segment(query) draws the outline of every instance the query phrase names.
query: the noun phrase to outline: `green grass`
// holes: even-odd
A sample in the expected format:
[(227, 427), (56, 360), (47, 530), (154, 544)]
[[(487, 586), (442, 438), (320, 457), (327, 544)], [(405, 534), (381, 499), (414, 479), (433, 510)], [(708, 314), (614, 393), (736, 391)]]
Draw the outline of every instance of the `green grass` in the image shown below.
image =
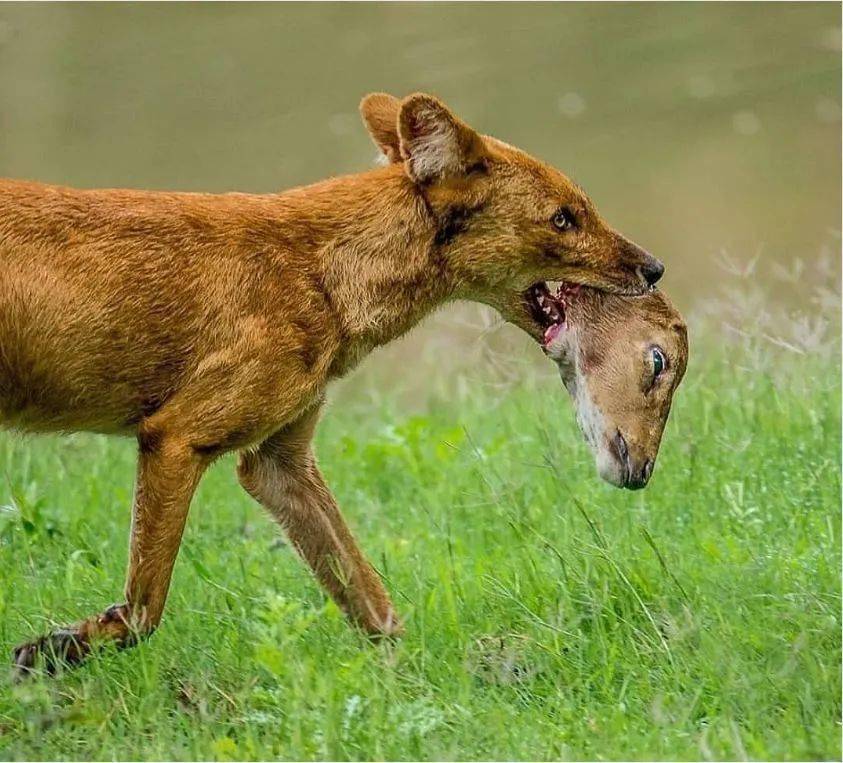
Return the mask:
[[(407, 415), (391, 397), (378, 405), (334, 405), (317, 438), (321, 464), (364, 548), (384, 576), (407, 623), (407, 635), (397, 646), (373, 646), (346, 624), (259, 509), (238, 487), (229, 458), (209, 472), (194, 502), (163, 625), (152, 639), (131, 652), (111, 653), (55, 680), (18, 685), (0, 677), (0, 758), (233, 758), (552, 759), (556, 758), (773, 759), (840, 758), (840, 394), (838, 362), (794, 356), (773, 373), (749, 370), (721, 355), (697, 361), (680, 391), (653, 481), (647, 490), (631, 494), (599, 484), (561, 388), (554, 381), (528, 381), (504, 395), (480, 388), (460, 401), (438, 402), (425, 417)], [(0, 434), (0, 551), (0, 646), (6, 655), (14, 644), (120, 599), (134, 459), (132, 442), (84, 436), (39, 439)]]

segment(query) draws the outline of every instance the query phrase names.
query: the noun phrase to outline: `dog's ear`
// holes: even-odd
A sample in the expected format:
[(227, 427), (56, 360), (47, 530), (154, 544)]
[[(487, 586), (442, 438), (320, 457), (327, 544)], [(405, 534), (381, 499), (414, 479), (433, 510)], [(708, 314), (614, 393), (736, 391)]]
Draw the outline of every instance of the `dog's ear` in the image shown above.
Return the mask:
[(363, 98), (359, 107), (360, 113), (364, 123), (374, 142), (381, 151), (388, 162), (393, 163), (401, 161), (398, 132), (398, 115), (401, 103), (397, 98), (385, 93), (371, 93)]
[(407, 173), (413, 181), (424, 184), (464, 174), (483, 160), (485, 148), (481, 137), (449, 111), (447, 107), (434, 97), (424, 94), (414, 94), (401, 101), (398, 119), (398, 129), (401, 156), (404, 160)]

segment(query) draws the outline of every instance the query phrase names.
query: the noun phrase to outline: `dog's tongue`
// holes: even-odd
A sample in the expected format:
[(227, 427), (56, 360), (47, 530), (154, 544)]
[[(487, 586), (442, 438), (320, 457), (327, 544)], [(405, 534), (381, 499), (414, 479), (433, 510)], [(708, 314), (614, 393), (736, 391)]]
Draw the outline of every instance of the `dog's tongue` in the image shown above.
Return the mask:
[(563, 327), (561, 324), (554, 323), (548, 327), (544, 333), (544, 345), (547, 346), (552, 343), (554, 339), (558, 336)]

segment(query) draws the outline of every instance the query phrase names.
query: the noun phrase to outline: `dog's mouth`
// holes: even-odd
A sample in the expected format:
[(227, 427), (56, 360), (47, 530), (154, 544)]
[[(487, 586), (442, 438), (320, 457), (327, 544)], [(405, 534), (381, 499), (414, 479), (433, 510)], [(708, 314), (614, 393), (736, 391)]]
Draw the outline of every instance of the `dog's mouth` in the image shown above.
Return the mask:
[(534, 284), (527, 289), (524, 296), (530, 315), (539, 327), (542, 337), (541, 343), (545, 348), (549, 345), (559, 336), (561, 332), (567, 329), (566, 310), (570, 298), (576, 294), (579, 289), (578, 285), (565, 282), (546, 282), (542, 281)]

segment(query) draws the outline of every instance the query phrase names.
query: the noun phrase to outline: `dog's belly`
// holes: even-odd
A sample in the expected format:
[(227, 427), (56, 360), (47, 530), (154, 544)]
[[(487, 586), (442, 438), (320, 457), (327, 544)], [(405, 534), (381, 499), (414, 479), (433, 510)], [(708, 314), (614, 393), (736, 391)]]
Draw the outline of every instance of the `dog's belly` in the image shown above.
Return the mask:
[(89, 431), (109, 434), (134, 432), (139, 422), (157, 411), (177, 387), (177, 375), (154, 367), (120, 366), (119, 359), (110, 373), (96, 361), (85, 367), (85, 353), (81, 352), (69, 362), (67, 357), (57, 358), (49, 352), (40, 352), (43, 348), (36, 342), (13, 354), (13, 359), (0, 358), (0, 426), (32, 431)]
[(103, 291), (80, 282), (70, 283), (45, 269), (14, 268), (0, 261), (0, 423), (5, 426), (35, 431), (62, 431), (131, 432), (140, 420), (156, 411), (175, 387), (188, 361), (178, 338), (181, 334), (153, 321), (133, 320), (133, 310), (116, 310), (103, 299)]
[(58, 357), (40, 343), (34, 342), (0, 356), (0, 426), (32, 431), (88, 431), (104, 433), (132, 433), (142, 419), (154, 413), (166, 400), (176, 383), (170, 375), (163, 375), (156, 368), (120, 367), (119, 360), (110, 374), (96, 361), (86, 366), (84, 349), (72, 358)]

